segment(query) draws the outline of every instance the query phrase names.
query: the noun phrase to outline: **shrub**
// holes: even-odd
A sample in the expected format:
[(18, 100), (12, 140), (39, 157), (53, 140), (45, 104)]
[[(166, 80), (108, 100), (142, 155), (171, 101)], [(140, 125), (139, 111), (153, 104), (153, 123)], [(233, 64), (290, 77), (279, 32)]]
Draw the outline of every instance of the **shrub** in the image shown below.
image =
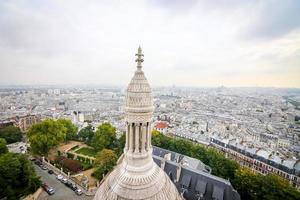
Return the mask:
[(67, 154), (67, 158), (72, 159), (74, 159), (74, 154), (68, 152)]
[(86, 170), (92, 168), (92, 164), (86, 163), (80, 163), (81, 165), (82, 170)]
[(67, 169), (72, 172), (76, 173), (80, 171), (81, 169), (81, 167), (80, 162), (61, 156), (60, 156), (56, 158), (56, 160), (62, 167)]
[(76, 160), (80, 161), (81, 162), (82, 162), (84, 158), (80, 156), (77, 156)]
[(18, 142), (22, 140), (22, 134), (21, 130), (17, 127), (13, 126), (6, 126), (8, 127), (1, 128), (0, 131), (0, 137), (5, 139), (8, 144)]

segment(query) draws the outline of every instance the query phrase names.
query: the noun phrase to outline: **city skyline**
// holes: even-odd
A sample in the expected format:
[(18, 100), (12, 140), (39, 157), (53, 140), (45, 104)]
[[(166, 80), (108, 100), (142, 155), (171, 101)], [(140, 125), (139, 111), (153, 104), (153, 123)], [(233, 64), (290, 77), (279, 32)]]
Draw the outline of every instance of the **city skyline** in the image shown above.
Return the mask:
[(4, 1), (0, 3), (0, 54), (1, 64), (0, 85), (64, 85), (68, 84), (91, 85), (118, 85), (125, 86), (129, 79), (134, 63), (132, 54), (140, 43), (146, 55), (144, 65), (144, 69), (148, 76), (149, 83), (155, 87), (174, 85), (178, 86), (211, 87), (223, 86), (230, 87), (273, 87), (300, 88), (300, 75), (300, 15), (298, 11), (300, 7), (300, 3), (292, 0), (283, 2), (275, 1), (219, 1), (215, 2), (190, 0), (186, 1), (159, 1), (153, 0), (124, 2), (114, 1), (91, 2), (77, 1), (67, 2), (53, 1)]
[[(95, 200), (128, 199), (137, 200), (144, 199), (181, 200), (210, 199), (238, 200), (243, 199), (300, 199), (299, 189), (300, 185), (300, 89), (243, 88), (241, 89), (221, 87), (200, 89), (172, 87), (151, 89), (143, 69), (144, 54), (140, 46), (136, 54), (136, 69), (126, 89), (109, 87), (96, 88), (86, 87), (67, 87), (63, 88), (37, 87), (0, 88), (0, 177), (1, 183), (0, 198), (13, 199), (27, 195), (36, 199), (50, 199), (54, 200), (69, 199)], [(23, 177), (21, 185), (18, 177)], [(43, 190), (37, 189), (41, 186)]]

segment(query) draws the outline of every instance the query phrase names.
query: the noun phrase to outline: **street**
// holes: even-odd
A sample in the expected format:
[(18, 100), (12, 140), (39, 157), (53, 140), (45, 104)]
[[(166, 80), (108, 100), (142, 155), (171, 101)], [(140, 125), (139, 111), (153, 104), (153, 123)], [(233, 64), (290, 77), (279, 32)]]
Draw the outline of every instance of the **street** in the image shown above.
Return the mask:
[(48, 193), (43, 190), (43, 191), (39, 197), (39, 200), (72, 200), (76, 199), (83, 200), (89, 200), (93, 199), (93, 196), (87, 196), (84, 194), (83, 194), (80, 196), (79, 196), (72, 190), (56, 179), (56, 176), (53, 174), (48, 174), (48, 170), (42, 170), (40, 167), (33, 163), (33, 165), (37, 174), (37, 175), (41, 177), (41, 181), (54, 188), (55, 192), (56, 193), (52, 195), (48, 195)]

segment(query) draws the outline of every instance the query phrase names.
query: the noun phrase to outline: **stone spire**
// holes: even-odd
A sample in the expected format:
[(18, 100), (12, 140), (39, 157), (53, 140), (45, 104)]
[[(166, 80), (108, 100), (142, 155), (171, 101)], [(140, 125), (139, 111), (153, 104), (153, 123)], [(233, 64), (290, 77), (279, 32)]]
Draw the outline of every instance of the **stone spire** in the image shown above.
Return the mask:
[[(125, 117), (127, 129), (126, 130), (126, 142), (124, 151), (125, 157), (130, 165), (136, 166), (137, 162), (139, 166), (152, 161), (151, 133), (151, 121), (154, 108), (153, 105), (152, 94), (150, 86), (143, 72), (141, 63), (144, 61), (141, 47), (139, 47), (138, 50), (136, 62), (137, 62), (137, 69), (133, 77), (128, 86), (127, 91), (125, 103)], [(139, 158), (138, 162), (132, 158)]]
[(138, 70), (141, 70), (142, 66), (142, 62), (145, 60), (143, 58), (144, 54), (142, 54), (142, 50), (140, 46), (139, 45), (138, 52), (139, 53), (135, 54), (137, 56), (136, 63), (137, 61), (137, 66)]
[(151, 124), (153, 111), (154, 109), (151, 89), (142, 69), (143, 56), (141, 48), (139, 47), (136, 60), (137, 64), (137, 69), (128, 86), (125, 101), (126, 142), (124, 149), (124, 153), (119, 163), (98, 189), (94, 200), (159, 200), (182, 200), (176, 188), (164, 171), (155, 164), (152, 158), (151, 133)]

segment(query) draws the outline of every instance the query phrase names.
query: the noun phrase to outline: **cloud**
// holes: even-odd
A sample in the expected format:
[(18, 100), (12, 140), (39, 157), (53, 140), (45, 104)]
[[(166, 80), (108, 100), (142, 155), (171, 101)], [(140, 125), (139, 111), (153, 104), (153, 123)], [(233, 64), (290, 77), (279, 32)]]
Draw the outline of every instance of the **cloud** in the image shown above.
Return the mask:
[(296, 0), (275, 1), (273, 0), (264, 0), (266, 1), (261, 1), (257, 4), (256, 4), (251, 8), (253, 13), (250, 17), (250, 21), (248, 27), (243, 32), (244, 36), (248, 39), (272, 39), (280, 37), (291, 32), (295, 30), (300, 30), (300, 1)]
[[(0, 84), (100, 84), (127, 85), (135, 69), (134, 55), (139, 44), (141, 44), (145, 55), (144, 69), (151, 85), (170, 85), (215, 86), (219, 85), (240, 86), (248, 86), (252, 84), (251, 78), (268, 76), (270, 86), (282, 86), (300, 87), (299, 81), (290, 82), (287, 74), (297, 72), (298, 61), (296, 53), (300, 43), (296, 20), (289, 22), (282, 21), (278, 29), (268, 32), (269, 28), (256, 30), (260, 26), (264, 28), (266, 24), (278, 22), (278, 17), (294, 5), (295, 9), (299, 4), (290, 1), (280, 6), (268, 1), (242, 1), (232, 0), (206, 1), (202, 0), (174, 1), (142, 0), (124, 1), (113, 0), (97, 1), (72, 0), (67, 1), (53, 0), (37, 1), (14, 0), (0, 2)], [(279, 71), (284, 71), (284, 65), (289, 67), (281, 83), (277, 81)], [(297, 16), (293, 10), (286, 18), (290, 19), (292, 13)], [(247, 81), (238, 83), (244, 77)], [(261, 40), (252, 40), (259, 37)], [(265, 19), (268, 13), (269, 18)]]

